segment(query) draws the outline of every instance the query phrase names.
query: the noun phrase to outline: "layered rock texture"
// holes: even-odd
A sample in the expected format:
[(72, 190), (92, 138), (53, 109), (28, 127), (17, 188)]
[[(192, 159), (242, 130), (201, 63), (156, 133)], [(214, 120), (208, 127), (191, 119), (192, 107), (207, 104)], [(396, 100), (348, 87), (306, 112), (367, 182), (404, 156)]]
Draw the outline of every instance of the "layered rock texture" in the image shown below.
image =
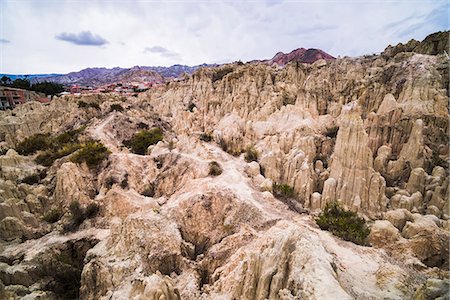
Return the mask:
[[(53, 299), (431, 299), (448, 295), (449, 220), (448, 189), (448, 60), (439, 45), (448, 41), (438, 34), (409, 46), (388, 47), (381, 55), (331, 60), (318, 60), (311, 64), (292, 62), (283, 67), (260, 63), (236, 64), (198, 70), (191, 76), (130, 98), (107, 95), (63, 96), (46, 105), (30, 103), (0, 114), (0, 135), (4, 154), (0, 156), (0, 298)], [(37, 133), (59, 134), (68, 130), (82, 128), (79, 140), (97, 139), (110, 150), (109, 157), (94, 168), (73, 159), (81, 150), (58, 158), (47, 168), (34, 162), (40, 152), (24, 157), (13, 150), (23, 139)], [(336, 201), (365, 218), (371, 228), (367, 247), (342, 240), (319, 228), (313, 218), (329, 203)], [(132, 153), (125, 145), (137, 131), (156, 127), (162, 130), (163, 140), (148, 147), (144, 155)], [(437, 53), (427, 51), (429, 42), (438, 39)], [(98, 207), (98, 212), (88, 215), (89, 207)], [(113, 110), (111, 104), (120, 105), (124, 110)], [(280, 185), (289, 196), (280, 195)], [(79, 100), (93, 105), (82, 107)], [(86, 216), (79, 221), (77, 214)]]

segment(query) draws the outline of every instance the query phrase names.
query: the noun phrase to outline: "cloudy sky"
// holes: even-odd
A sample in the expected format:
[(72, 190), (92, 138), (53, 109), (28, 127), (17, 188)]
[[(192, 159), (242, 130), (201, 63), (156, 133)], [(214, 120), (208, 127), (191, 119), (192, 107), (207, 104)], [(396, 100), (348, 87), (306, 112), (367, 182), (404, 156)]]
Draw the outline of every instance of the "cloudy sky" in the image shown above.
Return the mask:
[(449, 8), (446, 0), (379, 0), (350, 0), (344, 1), (332, 0), (306, 1), (302, 0), (214, 1), (84, 0), (0, 0), (0, 73), (18, 74), (49, 73), (65, 73), (89, 67), (130, 67), (136, 65), (161, 65), (215, 63), (270, 58), (278, 51), (288, 52), (299, 47), (310, 48), (319, 48), (335, 56), (355, 56), (379, 52), (388, 45), (407, 41), (413, 37), (420, 40), (430, 33), (448, 29)]

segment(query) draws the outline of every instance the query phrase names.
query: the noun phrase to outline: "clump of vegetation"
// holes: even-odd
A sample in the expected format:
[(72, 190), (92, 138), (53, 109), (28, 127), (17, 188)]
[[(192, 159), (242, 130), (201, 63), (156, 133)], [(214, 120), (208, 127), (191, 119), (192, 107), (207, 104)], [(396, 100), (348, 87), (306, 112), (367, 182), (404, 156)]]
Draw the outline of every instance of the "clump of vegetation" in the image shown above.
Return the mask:
[(37, 163), (47, 167), (51, 166), (55, 160), (66, 156), (71, 154), (79, 149), (80, 149), (81, 145), (77, 143), (75, 144), (68, 144), (64, 145), (61, 149), (53, 150), (48, 150), (38, 155), (35, 160), (36, 162)]
[(210, 142), (212, 141), (212, 137), (211, 135), (206, 133), (202, 133), (199, 138), (201, 141)]
[(23, 79), (19, 78), (13, 81), (8, 76), (3, 76), (0, 80), (0, 85), (7, 86), (15, 88), (18, 88), (44, 93), (47, 95), (55, 95), (64, 91), (64, 85), (62, 84), (51, 82), (46, 81), (33, 84), (32, 85), (28, 78)]
[(78, 103), (78, 107), (81, 108), (93, 108), (97, 110), (100, 110), (100, 108), (99, 104), (95, 102), (91, 102), (79, 101)]
[(213, 72), (212, 79), (213, 84), (215, 82), (223, 79), (223, 77), (230, 73), (234, 71), (233, 67), (228, 66), (216, 70), (214, 74)]
[(99, 213), (99, 208), (98, 204), (94, 203), (90, 203), (86, 208), (82, 207), (78, 201), (72, 201), (69, 206), (69, 210), (71, 217), (70, 222), (64, 226), (64, 232), (75, 231), (86, 219), (95, 217)]
[(35, 153), (40, 150), (44, 150), (49, 149), (52, 145), (52, 141), (49, 134), (36, 134), (26, 138), (16, 146), (16, 150), (19, 154), (24, 155), (30, 155)]
[(248, 146), (245, 153), (245, 161), (249, 163), (250, 162), (254, 161), (258, 161), (259, 154), (256, 149), (252, 146)]
[(155, 187), (154, 183), (150, 183), (142, 192), (141, 195), (148, 197), (154, 197), (155, 193)]
[(290, 95), (286, 92), (283, 92), (282, 97), (283, 106), (290, 105), (294, 105), (296, 101), (296, 99), (295, 97)]
[(79, 134), (84, 130), (84, 126), (79, 128), (80, 129), (70, 130), (53, 137), (48, 134), (35, 134), (25, 139), (17, 145), (16, 150), (20, 155), (28, 155), (36, 153), (38, 151), (44, 151), (37, 156), (36, 161), (38, 163), (45, 166), (49, 166), (53, 164), (54, 160), (68, 155), (79, 149), (78, 138)]
[(114, 184), (118, 183), (117, 179), (115, 177), (111, 176), (109, 177), (105, 180), (105, 186), (109, 189), (111, 189)]
[(273, 187), (273, 192), (274, 196), (280, 199), (288, 199), (293, 198), (295, 197), (295, 193), (294, 188), (287, 184), (280, 184), (274, 183), (272, 189)]
[(128, 180), (128, 176), (129, 176), (127, 172), (124, 176), (123, 180), (121, 181), (120, 186), (123, 190), (124, 189), (128, 188), (129, 185)]
[(225, 140), (222, 138), (220, 138), (218, 143), (222, 150), (226, 152), (231, 155), (236, 156), (238, 156), (243, 152), (242, 149), (238, 148), (235, 148), (229, 147)]
[(99, 210), (99, 205), (96, 203), (91, 203), (86, 207), (85, 212), (85, 216), (87, 219), (95, 217), (98, 214)]
[(119, 104), (114, 103), (116, 104), (111, 104), (110, 109), (111, 113), (113, 111), (117, 111), (122, 112), (124, 110), (122, 106)]
[(132, 138), (123, 142), (124, 145), (132, 150), (132, 152), (137, 154), (144, 155), (146, 154), (147, 148), (151, 145), (157, 144), (158, 142), (163, 140), (163, 131), (159, 128), (154, 128), (149, 130), (143, 130), (135, 134), (134, 134)]
[(140, 122), (137, 124), (137, 128), (140, 129), (148, 129), (149, 127), (149, 125), (142, 122)]
[(329, 202), (321, 214), (316, 218), (316, 222), (322, 230), (326, 230), (343, 239), (361, 245), (367, 245), (367, 238), (370, 232), (369, 228), (366, 225), (364, 219), (360, 217), (354, 212), (343, 209), (338, 202)]
[(0, 156), (5, 155), (9, 149), (9, 148), (2, 146), (0, 146)]
[(39, 182), (40, 181), (40, 177), (39, 174), (32, 174), (25, 177), (20, 181), (23, 183), (27, 183), (25, 184), (33, 185)]
[(332, 127), (328, 129), (327, 130), (325, 135), (328, 137), (332, 138), (336, 138), (338, 130), (339, 130), (339, 127), (335, 126), (333, 127)]
[(76, 152), (73, 156), (71, 160), (76, 163), (80, 164), (84, 162), (88, 165), (89, 168), (93, 168), (99, 166), (101, 162), (109, 157), (110, 152), (101, 142), (97, 141), (90, 141), (85, 144), (81, 146), (80, 150)]
[(71, 143), (78, 143), (78, 138), (80, 134), (84, 131), (85, 127), (85, 126), (79, 127), (81, 128), (66, 131), (66, 132), (60, 134), (53, 139), (52, 144), (54, 148), (61, 148), (65, 146), (66, 144)]
[(223, 170), (219, 163), (215, 161), (213, 161), (209, 163), (209, 175), (212, 176), (217, 176), (222, 174)]
[(63, 214), (62, 213), (60, 209), (56, 208), (52, 208), (43, 215), (43, 220), (49, 223), (54, 223), (60, 220)]
[(189, 112), (193, 112), (196, 107), (196, 105), (192, 102), (190, 102), (187, 109)]

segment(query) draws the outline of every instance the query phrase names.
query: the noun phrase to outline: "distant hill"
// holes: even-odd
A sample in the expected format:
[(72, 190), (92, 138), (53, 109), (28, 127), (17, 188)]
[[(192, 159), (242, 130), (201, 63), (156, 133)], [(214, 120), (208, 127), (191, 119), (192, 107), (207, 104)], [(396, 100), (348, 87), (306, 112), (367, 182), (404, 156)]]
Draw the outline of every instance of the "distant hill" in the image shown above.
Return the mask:
[[(205, 64), (194, 66), (189, 66), (176, 64), (169, 67), (156, 66), (135, 66), (131, 68), (122, 68), (118, 67), (112, 68), (88, 68), (75, 72), (71, 72), (67, 74), (46, 74), (18, 75), (0, 74), (0, 77), (4, 75), (9, 77), (13, 80), (27, 77), (33, 83), (45, 81), (60, 83), (66, 85), (98, 86), (118, 82), (143, 82), (162, 83), (171, 78), (177, 78), (185, 73), (190, 74), (199, 68), (204, 67), (214, 67), (218, 64)], [(292, 61), (304, 63), (312, 63), (320, 59), (331, 60), (336, 59), (327, 53), (319, 49), (311, 49), (299, 48), (288, 53), (278, 52), (271, 60), (255, 60), (250, 63), (258, 63), (275, 64), (283, 66)]]
[(5, 74), (0, 74), (0, 78), (4, 76), (6, 76), (10, 78), (11, 80), (22, 79), (28, 78), (29, 80), (36, 78), (45, 77), (58, 76), (62, 74), (51, 73), (53, 74), (34, 74), (24, 75), (26, 74), (21, 75)]
[(185, 73), (189, 74), (201, 67), (212, 65), (203, 64), (196, 66), (174, 65), (169, 67), (137, 66), (130, 68), (122, 68), (118, 67), (114, 68), (88, 68), (77, 72), (73, 72), (66, 74), (60, 74), (49, 76), (41, 76), (32, 78), (31, 81), (34, 82), (48, 81), (60, 83), (68, 85), (76, 84), (86, 86), (95, 86), (117, 82), (132, 82), (130, 81), (161, 83), (170, 78), (176, 78)]
[(312, 49), (298, 48), (286, 54), (282, 52), (278, 52), (273, 58), (269, 60), (253, 61), (254, 62), (260, 62), (270, 64), (276, 64), (280, 66), (283, 66), (290, 62), (295, 61), (302, 63), (312, 63), (320, 59), (324, 59), (328, 61), (331, 60), (335, 60), (335, 58), (329, 54), (319, 49)]

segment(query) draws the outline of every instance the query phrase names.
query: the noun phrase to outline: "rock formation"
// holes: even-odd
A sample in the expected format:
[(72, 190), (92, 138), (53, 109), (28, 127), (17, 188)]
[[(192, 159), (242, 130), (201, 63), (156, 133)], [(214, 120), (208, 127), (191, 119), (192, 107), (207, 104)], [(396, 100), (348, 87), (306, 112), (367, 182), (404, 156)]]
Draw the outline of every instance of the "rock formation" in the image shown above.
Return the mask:
[[(282, 67), (258, 63), (238, 63), (200, 69), (188, 77), (128, 98), (106, 94), (58, 97), (47, 105), (28, 103), (10, 111), (0, 112), (0, 298), (49, 299), (73, 298), (90, 299), (429, 299), (442, 296), (448, 288), (449, 193), (448, 160), (448, 86), (444, 69), (448, 69), (448, 58), (427, 49), (431, 38), (386, 50), (380, 55), (317, 61), (311, 64), (292, 62)], [(365, 219), (371, 230), (366, 247), (342, 240), (317, 226), (314, 217), (329, 204), (336, 201)], [(72, 129), (81, 129), (74, 152), (63, 153), (48, 167), (37, 165), (36, 158), (42, 151), (24, 157), (13, 150), (20, 142), (36, 133), (47, 133), (52, 137)], [(159, 127), (164, 137), (143, 150), (145, 155), (133, 153), (127, 144), (138, 131)], [(110, 152), (102, 162), (94, 166), (75, 160), (90, 140), (100, 141)], [(112, 111), (111, 104), (120, 104), (124, 110)], [(80, 100), (91, 105), (79, 105)]]

